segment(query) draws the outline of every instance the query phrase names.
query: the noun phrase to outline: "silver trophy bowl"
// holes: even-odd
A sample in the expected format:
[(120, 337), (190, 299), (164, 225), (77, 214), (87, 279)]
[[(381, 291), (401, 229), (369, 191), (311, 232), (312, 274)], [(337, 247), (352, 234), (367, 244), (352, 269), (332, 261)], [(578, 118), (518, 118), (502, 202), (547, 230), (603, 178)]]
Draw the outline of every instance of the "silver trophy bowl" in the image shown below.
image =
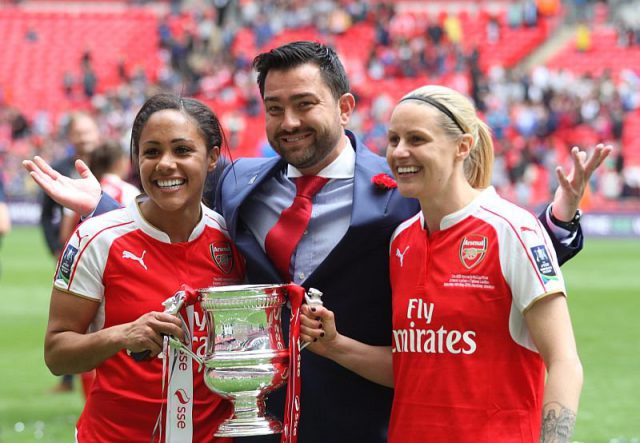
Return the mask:
[(283, 337), (281, 322), (282, 308), (287, 299), (285, 285), (239, 285), (207, 288), (198, 290), (201, 296), (200, 305), (206, 316), (208, 335), (207, 349), (204, 361), (204, 380), (209, 389), (221, 396), (232, 401), (234, 408), (233, 416), (221, 424), (214, 436), (223, 437), (240, 437), (281, 433), (283, 426), (277, 419), (265, 413), (264, 395), (284, 385), (288, 377), (289, 357), (287, 338)]

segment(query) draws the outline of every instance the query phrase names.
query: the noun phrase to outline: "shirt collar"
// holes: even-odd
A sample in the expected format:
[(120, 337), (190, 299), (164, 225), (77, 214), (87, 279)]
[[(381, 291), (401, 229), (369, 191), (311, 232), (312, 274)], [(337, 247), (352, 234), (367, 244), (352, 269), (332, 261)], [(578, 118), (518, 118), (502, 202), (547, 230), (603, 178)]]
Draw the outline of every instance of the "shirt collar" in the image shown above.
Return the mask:
[[(139, 206), (142, 202), (148, 198), (146, 195), (142, 194), (135, 198), (127, 207), (127, 209), (136, 223), (137, 223), (141, 230), (153, 238), (165, 243), (172, 243), (168, 235), (146, 220), (143, 215)], [(204, 214), (207, 210), (205, 206), (201, 202), (201, 215), (199, 221), (191, 233), (188, 240), (189, 242), (199, 237), (206, 227), (206, 222)]]
[[(333, 162), (328, 165), (317, 174), (319, 176), (332, 179), (344, 179), (353, 178), (355, 173), (355, 167), (356, 155), (350, 140), (348, 137), (344, 136), (346, 140), (345, 148)], [(299, 177), (303, 175), (297, 168), (289, 164), (287, 171), (287, 177), (292, 178)]]
[[(440, 229), (447, 229), (463, 220), (471, 214), (475, 212), (477, 208), (484, 204), (490, 200), (496, 198), (497, 194), (493, 185), (486, 188), (468, 204), (462, 208), (454, 212), (443, 217), (440, 223)], [(419, 214), (422, 227), (426, 229), (426, 225), (423, 212), (421, 210)]]

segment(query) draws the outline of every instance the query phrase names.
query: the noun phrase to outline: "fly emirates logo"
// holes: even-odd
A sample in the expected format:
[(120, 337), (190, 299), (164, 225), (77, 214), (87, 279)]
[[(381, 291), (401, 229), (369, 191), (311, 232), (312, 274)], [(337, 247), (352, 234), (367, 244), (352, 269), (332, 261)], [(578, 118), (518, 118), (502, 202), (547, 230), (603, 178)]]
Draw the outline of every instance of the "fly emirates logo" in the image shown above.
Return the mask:
[(392, 352), (399, 352), (448, 354), (473, 354), (477, 347), (475, 339), (476, 335), (475, 331), (448, 330), (443, 326), (437, 329), (430, 328), (436, 304), (426, 302), (421, 299), (409, 299), (407, 306), (407, 319), (410, 320), (408, 329), (393, 329), (393, 335)]

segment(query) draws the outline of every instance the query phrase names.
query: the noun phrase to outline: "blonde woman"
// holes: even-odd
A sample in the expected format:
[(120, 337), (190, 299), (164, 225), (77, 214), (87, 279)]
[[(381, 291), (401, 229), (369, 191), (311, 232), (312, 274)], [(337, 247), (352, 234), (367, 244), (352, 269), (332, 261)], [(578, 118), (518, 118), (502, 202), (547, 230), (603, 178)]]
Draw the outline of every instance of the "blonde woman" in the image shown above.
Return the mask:
[(393, 311), (393, 334), (391, 347), (374, 347), (347, 338), (336, 331), (333, 313), (322, 307), (307, 309), (302, 332), (312, 351), (329, 358), (368, 379), (395, 389), (388, 439), (392, 442), (569, 442), (574, 426), (583, 377), (569, 316), (564, 283), (549, 236), (535, 216), (498, 196), (490, 184), (494, 150), (487, 125), (479, 119), (471, 102), (458, 92), (439, 86), (425, 86), (406, 95), (394, 109), (389, 126), (387, 159), (402, 195), (419, 200), (421, 211), (395, 229), (390, 245), (390, 271)]

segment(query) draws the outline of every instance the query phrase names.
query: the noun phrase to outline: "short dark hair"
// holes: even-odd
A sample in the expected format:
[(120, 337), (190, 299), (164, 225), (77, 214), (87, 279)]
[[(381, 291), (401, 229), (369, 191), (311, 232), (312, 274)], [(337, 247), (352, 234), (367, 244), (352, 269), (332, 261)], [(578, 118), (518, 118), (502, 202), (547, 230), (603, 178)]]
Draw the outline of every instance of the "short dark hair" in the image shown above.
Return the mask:
[(114, 166), (125, 156), (125, 152), (120, 144), (117, 140), (106, 140), (92, 151), (89, 156), (89, 166), (92, 172), (98, 181), (102, 180), (105, 174), (113, 170)]
[(308, 41), (296, 41), (281, 46), (260, 54), (253, 59), (253, 67), (258, 73), (257, 81), (261, 95), (264, 99), (264, 92), (266, 76), (270, 70), (288, 70), (307, 63), (311, 63), (317, 65), (325, 82), (336, 99), (340, 98), (343, 94), (350, 92), (349, 82), (344, 67), (337, 54), (333, 49), (321, 43)]

